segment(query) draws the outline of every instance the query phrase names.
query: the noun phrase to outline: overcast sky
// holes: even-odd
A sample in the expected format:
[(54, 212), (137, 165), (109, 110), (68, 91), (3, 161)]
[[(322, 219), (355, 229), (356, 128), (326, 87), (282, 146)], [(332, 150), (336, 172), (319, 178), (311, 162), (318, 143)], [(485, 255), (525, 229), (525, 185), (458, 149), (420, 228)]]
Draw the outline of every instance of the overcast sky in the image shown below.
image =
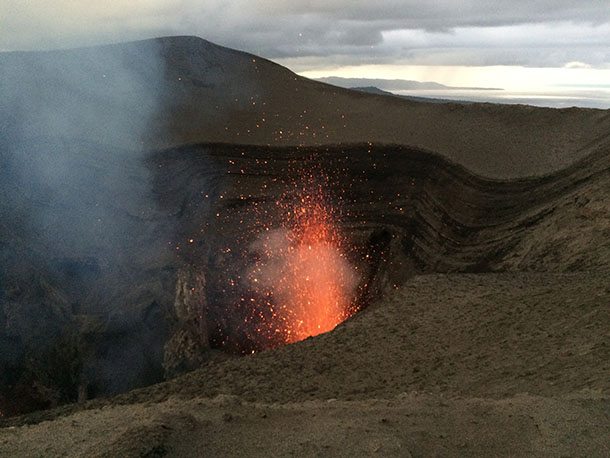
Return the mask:
[(511, 66), (564, 69), (582, 68), (594, 70), (582, 75), (607, 75), (610, 68), (610, 0), (517, 0), (495, 1), (472, 0), (382, 1), (359, 0), (154, 0), (0, 0), (0, 50), (23, 50), (78, 46), (178, 34), (194, 34), (223, 45), (248, 51), (281, 62), (296, 71), (339, 74), (347, 68), (366, 64), (381, 67), (464, 67)]

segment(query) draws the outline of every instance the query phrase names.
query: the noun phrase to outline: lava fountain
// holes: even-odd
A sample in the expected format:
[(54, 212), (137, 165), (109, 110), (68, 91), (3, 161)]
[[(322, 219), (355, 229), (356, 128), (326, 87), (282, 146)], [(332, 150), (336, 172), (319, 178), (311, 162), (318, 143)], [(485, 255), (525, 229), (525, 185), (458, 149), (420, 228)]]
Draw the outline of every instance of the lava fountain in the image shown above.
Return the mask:
[(280, 216), (280, 225), (276, 228), (265, 226), (251, 247), (256, 260), (247, 275), (247, 282), (252, 293), (252, 322), (256, 323), (257, 342), (263, 340), (267, 347), (296, 342), (306, 338), (330, 331), (356, 311), (353, 305), (358, 284), (357, 271), (347, 258), (347, 243), (341, 235), (333, 209), (328, 203), (323, 185), (315, 185), (311, 174), (304, 185), (298, 185), (274, 204)]

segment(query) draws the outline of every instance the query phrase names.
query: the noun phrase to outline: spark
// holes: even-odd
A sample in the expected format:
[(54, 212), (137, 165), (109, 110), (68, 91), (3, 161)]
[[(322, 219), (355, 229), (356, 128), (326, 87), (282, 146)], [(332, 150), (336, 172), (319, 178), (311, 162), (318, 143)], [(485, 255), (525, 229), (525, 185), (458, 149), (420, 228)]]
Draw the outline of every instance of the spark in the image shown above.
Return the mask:
[[(302, 176), (301, 180), (291, 183), (291, 188), (275, 202), (275, 210), (281, 215), (279, 227), (271, 229), (266, 224), (257, 235), (253, 248), (258, 252), (258, 257), (248, 276), (253, 295), (250, 301), (255, 307), (254, 311), (262, 321), (257, 330), (256, 340), (268, 339), (272, 345), (279, 337), (281, 343), (287, 344), (330, 331), (354, 313), (352, 304), (357, 283), (356, 269), (349, 262), (345, 253), (346, 242), (340, 233), (333, 208), (328, 202), (324, 187), (317, 182), (315, 173), (311, 172)], [(271, 299), (258, 302), (255, 297), (266, 297)]]

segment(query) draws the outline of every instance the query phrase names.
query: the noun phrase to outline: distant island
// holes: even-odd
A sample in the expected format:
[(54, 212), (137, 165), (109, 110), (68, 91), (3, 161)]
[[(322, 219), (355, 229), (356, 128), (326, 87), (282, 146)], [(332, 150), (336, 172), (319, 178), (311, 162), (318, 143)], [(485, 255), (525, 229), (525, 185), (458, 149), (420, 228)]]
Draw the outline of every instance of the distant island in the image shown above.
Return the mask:
[(476, 103), (475, 101), (450, 99), (434, 97), (425, 97), (406, 95), (402, 95), (380, 89), (378, 87), (370, 86), (365, 87), (354, 87), (348, 88), (353, 90), (373, 94), (401, 98), (407, 100), (418, 102), (435, 103), (450, 103), (469, 104)]
[(497, 91), (503, 88), (481, 87), (463, 87), (449, 86), (434, 82), (423, 82), (411, 80), (393, 79), (350, 78), (336, 77), (329, 77), (317, 78), (316, 80), (324, 83), (346, 88), (366, 88), (374, 87), (384, 91), (425, 90), (475, 90), (479, 91), (492, 90)]

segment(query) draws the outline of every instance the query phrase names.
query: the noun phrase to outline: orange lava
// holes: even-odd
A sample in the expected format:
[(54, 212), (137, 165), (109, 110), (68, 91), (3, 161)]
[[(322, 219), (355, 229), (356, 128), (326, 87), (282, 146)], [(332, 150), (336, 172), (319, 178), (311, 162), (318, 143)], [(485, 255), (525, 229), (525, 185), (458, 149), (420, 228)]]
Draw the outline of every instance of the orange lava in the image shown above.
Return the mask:
[(284, 220), (281, 229), (267, 229), (254, 245), (259, 257), (249, 275), (250, 283), (259, 296), (265, 298), (265, 310), (260, 316), (259, 334), (268, 337), (271, 342), (291, 343), (332, 330), (354, 312), (352, 305), (358, 281), (356, 271), (345, 256), (344, 243), (330, 207), (326, 202), (321, 187), (315, 187), (312, 193), (303, 189), (298, 203), (277, 203)]

